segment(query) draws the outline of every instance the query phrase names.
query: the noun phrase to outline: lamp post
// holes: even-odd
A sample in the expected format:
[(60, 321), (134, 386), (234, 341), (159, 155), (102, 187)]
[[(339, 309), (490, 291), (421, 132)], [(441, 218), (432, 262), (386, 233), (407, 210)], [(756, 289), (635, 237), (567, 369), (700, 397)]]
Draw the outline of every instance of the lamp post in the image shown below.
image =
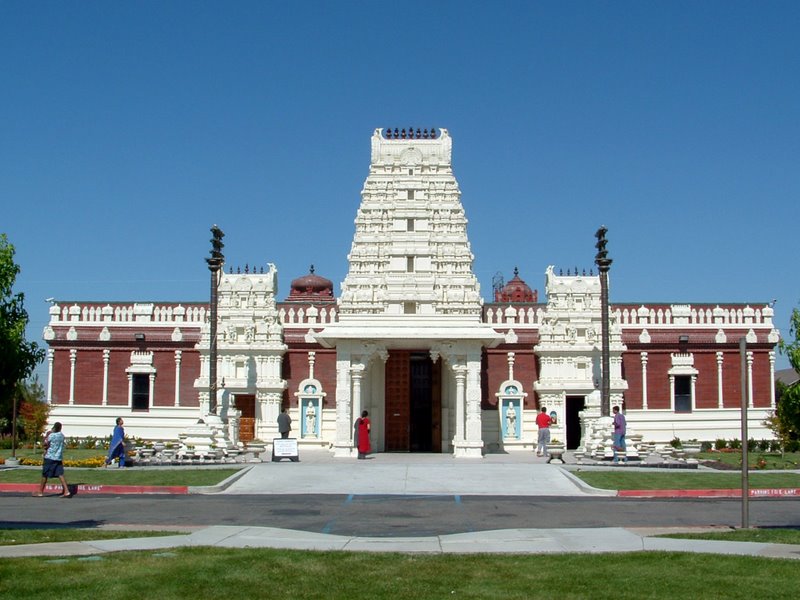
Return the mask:
[(210, 230), (212, 234), (210, 257), (206, 258), (211, 277), (210, 290), (210, 323), (209, 388), (209, 413), (216, 414), (217, 368), (217, 318), (219, 274), (224, 264), (224, 256), (222, 252), (224, 232), (217, 225), (213, 225)]
[(610, 388), (609, 321), (608, 278), (608, 272), (613, 261), (608, 256), (606, 234), (608, 230), (605, 226), (601, 226), (594, 235), (597, 239), (596, 247), (598, 251), (595, 257), (595, 263), (598, 267), (601, 287), (601, 368), (602, 372), (601, 397), (601, 416), (606, 417), (610, 416)]

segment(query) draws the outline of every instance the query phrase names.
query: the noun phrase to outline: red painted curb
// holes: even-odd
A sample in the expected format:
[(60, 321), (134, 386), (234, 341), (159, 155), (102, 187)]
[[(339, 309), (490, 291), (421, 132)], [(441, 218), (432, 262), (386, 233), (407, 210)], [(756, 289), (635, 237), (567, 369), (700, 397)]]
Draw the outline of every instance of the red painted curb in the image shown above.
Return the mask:
[[(188, 494), (188, 486), (143, 486), (131, 485), (79, 484), (77, 485), (69, 485), (70, 490), (74, 495), (91, 494)], [(0, 492), (25, 492), (32, 493), (38, 491), (39, 484), (9, 483), (0, 485)], [(45, 494), (59, 493), (63, 490), (60, 484), (48, 484), (45, 488)]]
[[(620, 490), (616, 493), (618, 497), (660, 498), (683, 497), (710, 498), (716, 497), (729, 498), (741, 498), (741, 489), (698, 489), (696, 490)], [(749, 497), (800, 497), (800, 488), (760, 488), (749, 490)]]

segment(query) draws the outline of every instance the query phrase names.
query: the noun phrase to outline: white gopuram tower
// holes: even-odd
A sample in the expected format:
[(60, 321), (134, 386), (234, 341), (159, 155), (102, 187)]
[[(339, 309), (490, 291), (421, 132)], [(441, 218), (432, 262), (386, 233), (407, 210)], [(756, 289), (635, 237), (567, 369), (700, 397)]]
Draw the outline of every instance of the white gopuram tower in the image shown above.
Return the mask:
[(482, 456), (480, 371), (482, 347), (495, 345), (503, 338), (481, 322), (480, 288), (472, 269), (473, 257), (467, 235), (467, 222), (451, 163), (452, 141), (446, 130), (376, 130), (372, 137), (371, 163), (355, 222), (355, 233), (349, 257), (349, 271), (340, 289), (339, 321), (315, 336), (325, 346), (337, 348), (337, 432), (333, 453), (338, 456), (352, 456), (352, 424), (362, 410), (369, 410), (373, 430), (373, 446), (380, 450), (403, 450), (403, 432), (413, 430), (417, 399), (402, 386), (415, 387), (413, 371), (407, 361), (430, 360), (434, 366), (431, 412), (433, 451), (451, 451), (458, 457)]

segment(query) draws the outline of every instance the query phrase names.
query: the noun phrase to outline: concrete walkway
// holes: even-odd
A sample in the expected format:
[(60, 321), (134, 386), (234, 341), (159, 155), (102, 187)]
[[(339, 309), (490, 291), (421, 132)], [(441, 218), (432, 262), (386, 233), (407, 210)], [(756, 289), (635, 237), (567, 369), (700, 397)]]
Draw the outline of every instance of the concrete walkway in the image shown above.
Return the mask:
[(530, 453), (488, 455), (480, 459), (456, 459), (449, 455), (433, 454), (375, 454), (365, 460), (335, 459), (326, 451), (303, 452), (300, 462), (283, 461), (257, 464), (225, 488), (224, 494), (278, 494), (433, 495), (478, 495), (551, 496), (616, 495), (615, 491), (595, 489), (585, 484), (566, 470)]
[(43, 556), (88, 556), (120, 551), (157, 551), (181, 547), (261, 548), (372, 552), (432, 553), (444, 554), (459, 553), (514, 553), (518, 554), (635, 552), (640, 551), (673, 551), (743, 555), (780, 558), (800, 559), (800, 546), (777, 544), (658, 538), (649, 535), (670, 531), (663, 529), (650, 531), (619, 528), (552, 529), (510, 529), (435, 536), (386, 538), (342, 536), (265, 527), (214, 526), (197, 530), (188, 535), (78, 542), (69, 542), (8, 546), (0, 546), (0, 558)]

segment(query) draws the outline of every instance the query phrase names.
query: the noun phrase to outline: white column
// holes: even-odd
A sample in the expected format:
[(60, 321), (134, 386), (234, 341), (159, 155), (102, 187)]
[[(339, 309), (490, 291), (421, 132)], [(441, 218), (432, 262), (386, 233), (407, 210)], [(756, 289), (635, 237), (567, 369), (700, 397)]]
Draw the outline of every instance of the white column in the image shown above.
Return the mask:
[(695, 410), (696, 406), (696, 383), (697, 375), (691, 375), (691, 410)]
[(675, 379), (674, 375), (669, 375), (670, 387), (670, 407), (674, 412), (675, 406), (674, 402), (675, 398)]
[(149, 407), (154, 407), (154, 391), (155, 373), (149, 373)]
[(464, 440), (465, 393), (466, 366), (462, 365), (456, 365), (452, 367), (456, 381), (456, 429), (453, 441), (454, 447), (460, 446)]
[(642, 410), (648, 410), (648, 399), (647, 378), (647, 374), (648, 352), (641, 352), (640, 355), (641, 359), (642, 379)]
[(70, 349), (70, 376), (69, 399), (69, 404), (72, 405), (74, 404), (75, 370), (76, 368), (77, 350), (76, 349)]
[(103, 406), (107, 406), (108, 394), (108, 378), (109, 370), (110, 350), (104, 348), (103, 353), (103, 378), (102, 399), (101, 403)]
[(175, 385), (174, 406), (180, 406), (180, 378), (181, 370), (182, 350), (175, 350)]
[[(747, 365), (748, 391), (747, 389), (748, 397), (748, 408), (754, 408), (753, 385), (753, 370), (754, 354), (752, 351), (748, 351), (746, 355)], [(743, 443), (745, 442), (743, 439)]]
[[(352, 388), (352, 404), (353, 408), (352, 413), (352, 419), (353, 423), (361, 416), (362, 408), (362, 383), (365, 367), (363, 364), (356, 364), (351, 368)], [(351, 434), (355, 431), (352, 426), (350, 429)]]
[(353, 456), (352, 437), (353, 421), (351, 417), (351, 369), (349, 352), (343, 352), (337, 356), (336, 410), (336, 436), (333, 448), (334, 457), (349, 457)]
[(717, 370), (718, 396), (718, 409), (724, 409), (723, 388), (723, 352), (716, 352)]
[(49, 348), (47, 352), (48, 366), (48, 372), (47, 395), (47, 402), (48, 404), (52, 403), (53, 374), (54, 364), (54, 350)]
[(775, 389), (775, 350), (769, 352), (770, 376), (770, 407), (774, 410), (776, 406)]
[(466, 400), (466, 442), (468, 446), (467, 454), (472, 457), (481, 457), (483, 444), (482, 437), (481, 408), (481, 391), (480, 378), (481, 358), (480, 353), (471, 353), (467, 361)]
[(127, 404), (129, 408), (132, 406), (132, 380), (133, 376), (132, 372), (127, 374), (128, 378), (128, 402)]

